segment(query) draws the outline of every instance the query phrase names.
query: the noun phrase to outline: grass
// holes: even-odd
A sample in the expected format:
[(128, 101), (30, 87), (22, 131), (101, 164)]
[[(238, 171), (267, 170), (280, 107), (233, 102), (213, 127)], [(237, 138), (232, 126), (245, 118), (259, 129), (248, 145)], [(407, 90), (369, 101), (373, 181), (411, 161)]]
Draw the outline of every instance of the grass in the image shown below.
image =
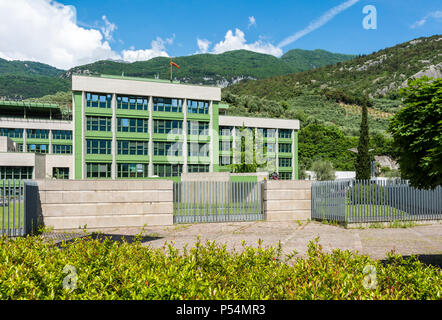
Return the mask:
[[(11, 202), (11, 207), (7, 206), (6, 205), (4, 209), (0, 204), (0, 229), (3, 228), (3, 222), (6, 229), (8, 226), (8, 214), (9, 216), (9, 227), (13, 228), (14, 222), (14, 207), (12, 203)], [(15, 228), (21, 227), (23, 225), (23, 214), (24, 210), (23, 207), (23, 203), (18, 204), (17, 202), (15, 205)], [(21, 226), (20, 226), (18, 222), (18, 221), (20, 217), (20, 222)]]

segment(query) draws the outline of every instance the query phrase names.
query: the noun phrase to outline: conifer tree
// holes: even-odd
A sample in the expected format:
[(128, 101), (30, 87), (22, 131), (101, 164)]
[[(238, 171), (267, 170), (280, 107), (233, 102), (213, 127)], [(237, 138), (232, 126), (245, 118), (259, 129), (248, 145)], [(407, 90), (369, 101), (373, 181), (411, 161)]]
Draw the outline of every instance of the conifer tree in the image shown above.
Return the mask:
[(367, 105), (365, 102), (362, 107), (362, 118), (361, 122), (360, 131), (359, 141), (357, 149), (358, 153), (357, 154), (355, 166), (356, 170), (356, 180), (366, 180), (370, 179), (371, 173), (371, 168), (369, 152), (369, 137), (368, 118), (368, 114)]

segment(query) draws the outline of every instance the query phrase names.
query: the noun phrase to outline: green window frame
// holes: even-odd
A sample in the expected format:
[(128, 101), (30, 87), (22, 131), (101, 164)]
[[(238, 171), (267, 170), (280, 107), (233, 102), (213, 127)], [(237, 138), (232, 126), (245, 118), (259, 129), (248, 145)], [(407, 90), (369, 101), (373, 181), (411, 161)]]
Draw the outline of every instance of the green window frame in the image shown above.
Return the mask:
[(279, 167), (291, 167), (292, 165), (292, 159), (290, 158), (279, 158)]
[(94, 131), (109, 132), (111, 131), (112, 123), (112, 118), (110, 117), (105, 117), (87, 116), (86, 119), (86, 130), (89, 131)]
[(33, 167), (29, 166), (0, 166), (0, 180), (7, 179), (7, 180), (11, 179), (23, 180), (28, 179), (32, 179), (33, 177)]
[(159, 142), (155, 141), (154, 144), (154, 155), (157, 156), (182, 156), (183, 154), (183, 143), (181, 142)]
[(225, 166), (233, 164), (233, 158), (232, 156), (228, 156), (222, 155), (220, 156), (219, 157), (219, 163), (221, 166)]
[(233, 147), (233, 145), (232, 141), (219, 141), (219, 150), (222, 151), (231, 151)]
[(148, 155), (148, 141), (139, 141), (121, 140), (117, 140), (117, 154), (120, 155)]
[(112, 152), (111, 143), (112, 145), (112, 140), (98, 139), (86, 139), (86, 153), (89, 154), (111, 154)]
[(210, 170), (210, 165), (204, 164), (189, 164), (188, 167), (188, 172), (191, 173), (205, 172), (209, 172)]
[(291, 138), (292, 136), (292, 130), (288, 129), (279, 129), (278, 132), (278, 137), (281, 138)]
[(144, 133), (148, 133), (148, 119), (132, 118), (127, 118), (117, 117), (117, 131), (120, 132)]
[(154, 120), (154, 133), (159, 134), (182, 134), (183, 132), (183, 121), (179, 120)]
[(165, 112), (169, 112), (182, 113), (183, 99), (171, 98), (157, 97), (153, 97), (153, 111)]
[(267, 138), (272, 138), (276, 137), (276, 129), (262, 128), (257, 129), (262, 136), (262, 137)]
[(189, 135), (202, 136), (208, 136), (209, 134), (209, 122), (195, 121), (187, 121), (187, 134)]
[(24, 129), (14, 128), (0, 128), (0, 136), (5, 136), (11, 138), (23, 138), (23, 135)]
[(69, 167), (53, 167), (52, 173), (52, 177), (56, 179), (69, 179)]
[(267, 143), (267, 142), (263, 144), (265, 154), (266, 153), (272, 153), (276, 152), (276, 143)]
[(86, 95), (86, 105), (87, 107), (96, 108), (104, 108), (106, 109), (111, 108), (112, 99), (112, 95), (110, 94), (93, 93), (87, 92)]
[(48, 139), (49, 137), (49, 130), (45, 129), (27, 129), (27, 138), (30, 139)]
[(292, 145), (289, 143), (279, 143), (278, 147), (279, 149), (279, 153), (291, 153), (292, 151)]
[(55, 154), (72, 154), (72, 145), (65, 145), (53, 144), (52, 147), (52, 153)]
[(27, 151), (30, 152), (43, 153), (45, 154), (49, 153), (49, 145), (47, 144), (27, 144)]
[(110, 163), (86, 163), (86, 178), (111, 178), (111, 168), (112, 164)]
[(150, 97), (140, 96), (129, 96), (117, 95), (116, 99), (117, 109), (127, 110), (131, 110), (146, 111), (148, 110), (149, 98)]
[(292, 173), (290, 172), (280, 172), (279, 175), (280, 180), (291, 180), (292, 178)]
[(193, 114), (208, 114), (209, 112), (209, 106), (210, 102), (209, 101), (199, 100), (187, 100), (187, 112)]
[(158, 176), (159, 177), (176, 177), (180, 176), (183, 171), (183, 165), (181, 164), (154, 164), (154, 175)]
[(72, 140), (72, 131), (70, 130), (53, 130), (52, 133), (52, 139), (57, 140)]
[(190, 142), (189, 141), (187, 151), (188, 149), (188, 156), (199, 157), (208, 157), (209, 155), (209, 147), (210, 147), (209, 143), (204, 143)]
[(231, 136), (233, 131), (233, 127), (231, 126), (220, 126), (219, 128), (219, 132), (220, 136)]

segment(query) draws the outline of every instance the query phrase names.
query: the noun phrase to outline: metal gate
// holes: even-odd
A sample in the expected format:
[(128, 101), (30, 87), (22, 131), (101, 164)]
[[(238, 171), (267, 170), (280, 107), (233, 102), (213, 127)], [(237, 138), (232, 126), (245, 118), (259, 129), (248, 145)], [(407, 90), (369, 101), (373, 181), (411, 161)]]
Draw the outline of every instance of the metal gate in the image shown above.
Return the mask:
[(174, 223), (216, 222), (237, 221), (251, 221), (264, 219), (262, 207), (262, 182), (235, 182), (188, 181), (184, 182), (174, 182), (173, 190), (174, 204)]

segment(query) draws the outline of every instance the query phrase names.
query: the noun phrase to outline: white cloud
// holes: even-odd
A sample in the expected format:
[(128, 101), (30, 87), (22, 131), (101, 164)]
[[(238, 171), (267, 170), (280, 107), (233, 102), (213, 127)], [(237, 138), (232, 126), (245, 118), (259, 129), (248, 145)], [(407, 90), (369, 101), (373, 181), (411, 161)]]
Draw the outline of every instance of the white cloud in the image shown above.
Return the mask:
[(128, 62), (143, 61), (151, 59), (158, 56), (167, 57), (169, 56), (165, 49), (165, 43), (172, 44), (173, 42), (173, 38), (169, 38), (164, 40), (158, 36), (155, 41), (154, 39), (151, 43), (152, 49), (147, 49), (135, 50), (132, 46), (130, 50), (122, 50), (123, 60)]
[(234, 33), (230, 30), (228, 30), (223, 41), (218, 42), (213, 49), (213, 53), (219, 54), (227, 51), (238, 50), (242, 49), (251, 51), (273, 55), (278, 57), (282, 55), (283, 52), (280, 48), (276, 47), (270, 43), (259, 40), (253, 43), (249, 44), (246, 43), (244, 32), (237, 28)]
[(423, 18), (417, 21), (409, 27), (412, 29), (414, 29), (422, 26), (431, 18), (437, 20), (441, 20), (442, 18), (442, 11), (438, 10), (439, 11), (432, 12), (428, 14)]
[(197, 53), (207, 53), (209, 49), (209, 47), (211, 43), (209, 40), (205, 39), (199, 39), (198, 37), (197, 42), (197, 43), (199, 50)]
[(250, 16), (249, 18), (248, 16), (249, 22), (248, 27), (250, 28), (252, 26), (256, 26), (256, 20), (254, 16)]
[(102, 17), (102, 19), (104, 22), (105, 26), (101, 28), (101, 30), (104, 36), (107, 41), (113, 41), (112, 33), (117, 29), (117, 26), (113, 23), (110, 22), (104, 14)]
[[(77, 25), (76, 18), (76, 11), (74, 7), (63, 5), (51, 0), (23, 0), (5, 1), (1, 0), (0, 5), (0, 57), (10, 60), (29, 60), (43, 62), (59, 68), (66, 69), (77, 65), (89, 63), (102, 59), (119, 59), (119, 54), (113, 51), (110, 46), (99, 30), (82, 28)], [(107, 26), (107, 31), (111, 37), (112, 27)]]
[(292, 43), (304, 36), (319, 28), (335, 17), (338, 14), (352, 6), (360, 0), (348, 0), (339, 5), (327, 11), (322, 16), (317, 19), (312, 21), (307, 27), (299, 31), (288, 37), (278, 44), (279, 48), (283, 47)]

